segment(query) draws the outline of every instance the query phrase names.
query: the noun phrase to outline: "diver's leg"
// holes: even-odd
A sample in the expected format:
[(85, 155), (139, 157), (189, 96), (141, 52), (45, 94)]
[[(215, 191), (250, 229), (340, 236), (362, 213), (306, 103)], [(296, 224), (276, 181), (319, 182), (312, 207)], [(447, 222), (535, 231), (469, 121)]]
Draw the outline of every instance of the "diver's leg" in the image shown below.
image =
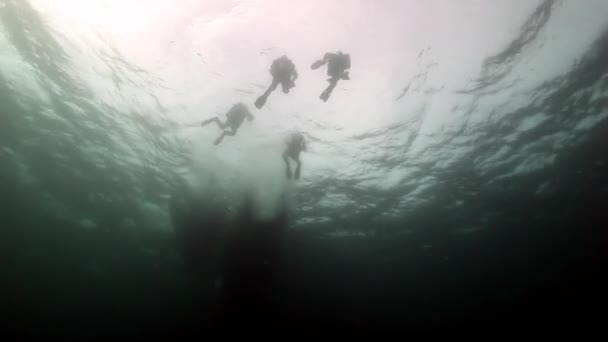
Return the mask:
[(226, 131), (223, 131), (221, 135), (214, 141), (214, 145), (218, 145), (223, 139), (226, 134)]
[(215, 140), (214, 145), (218, 145), (223, 139), (226, 136), (232, 136), (236, 135), (238, 128), (235, 128), (234, 126), (230, 128), (232, 129), (230, 130), (224, 130), (222, 134)]
[(298, 155), (295, 159), (295, 160), (297, 164), (295, 172), (295, 179), (299, 179), (301, 170), (301, 162), (299, 157)]
[(288, 80), (283, 80), (281, 82), (283, 94), (284, 93), (286, 94), (289, 93), (290, 87), (290, 81)]
[(225, 125), (225, 124), (222, 123), (219, 118), (216, 117), (211, 119), (206, 120), (201, 123), (201, 127), (202, 125), (203, 127), (211, 123), (212, 122), (216, 122), (218, 126), (220, 129), (224, 129)]
[(291, 91), (289, 90), (295, 86), (294, 78), (293, 80), (291, 77), (290, 77), (289, 77), (282, 80), (281, 79), (282, 89), (285, 94), (287, 94)]
[(329, 80), (330, 84), (320, 96), (320, 99), (324, 100), (322, 101), (327, 101), (333, 90), (337, 84), (339, 79), (334, 77)]
[(277, 78), (273, 78), (273, 80), (271, 84), (267, 90), (261, 96), (256, 99), (255, 104), (256, 108), (260, 109), (265, 103), (268, 97), (277, 87), (279, 83), (279, 81)]
[(233, 128), (231, 129), (233, 130), (228, 131), (224, 131), (224, 135), (227, 136), (235, 136), (237, 132), (237, 129)]
[(269, 87), (262, 96), (267, 98), (272, 92), (276, 89), (280, 82), (277, 78), (273, 78), (273, 80), (270, 86)]
[(214, 145), (218, 145), (223, 139), (226, 134), (226, 133), (224, 130), (221, 135), (214, 141)]
[(286, 175), (289, 180), (291, 177), (291, 171), (287, 152), (284, 152), (282, 157), (286, 165)]

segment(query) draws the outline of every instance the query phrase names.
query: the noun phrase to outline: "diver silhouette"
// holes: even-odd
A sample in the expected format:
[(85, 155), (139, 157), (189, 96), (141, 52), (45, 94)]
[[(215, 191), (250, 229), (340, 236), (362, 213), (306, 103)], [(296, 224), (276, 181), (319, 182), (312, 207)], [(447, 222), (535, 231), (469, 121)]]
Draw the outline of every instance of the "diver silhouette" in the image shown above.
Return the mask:
[(347, 70), (351, 66), (349, 54), (344, 54), (341, 50), (336, 53), (326, 53), (322, 59), (316, 61), (311, 65), (311, 69), (315, 70), (328, 63), (327, 75), (331, 77), (328, 79), (329, 85), (320, 95), (320, 99), (326, 102), (336, 86), (339, 80), (350, 80), (349, 74)]
[(295, 179), (299, 179), (301, 171), (301, 166), (300, 153), (307, 150), (306, 143), (304, 137), (301, 133), (293, 133), (288, 137), (287, 141), (287, 145), (282, 157), (285, 163), (286, 167), (286, 175), (289, 180), (291, 177), (291, 169), (289, 161), (289, 158), (293, 159), (296, 162)]
[[(222, 123), (219, 118), (212, 118), (204, 121), (200, 124), (203, 127), (213, 122), (217, 124), (219, 128), (223, 130), (222, 134), (214, 141), (214, 145), (218, 145), (223, 139), (226, 135), (230, 136), (234, 136), (243, 122), (246, 117), (250, 121), (254, 119), (253, 115), (250, 112), (246, 106), (242, 103), (238, 101), (226, 114), (226, 119), (225, 123)], [(226, 128), (230, 128), (230, 130), (226, 130)]]
[(282, 85), (282, 89), (285, 94), (289, 93), (291, 88), (295, 87), (295, 81), (298, 77), (295, 65), (285, 54), (273, 61), (270, 69), (270, 73), (273, 79), (271, 84), (264, 94), (257, 98), (254, 105), (259, 109), (263, 107), (268, 97), (277, 87), (279, 83)]

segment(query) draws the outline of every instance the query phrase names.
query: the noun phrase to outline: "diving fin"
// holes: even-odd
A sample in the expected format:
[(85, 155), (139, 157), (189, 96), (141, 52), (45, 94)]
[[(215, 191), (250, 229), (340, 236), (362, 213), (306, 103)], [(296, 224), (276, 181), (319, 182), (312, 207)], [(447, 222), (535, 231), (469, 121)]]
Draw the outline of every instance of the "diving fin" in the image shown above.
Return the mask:
[(264, 105), (266, 103), (266, 99), (268, 99), (264, 96), (261, 96), (257, 98), (255, 102), (255, 107), (259, 109), (261, 109)]
[(324, 91), (320, 96), (319, 98), (325, 102), (329, 99), (329, 95), (330, 95), (328, 91)]
[(215, 144), (216, 146), (221, 143), (225, 135), (223, 132), (214, 142), (214, 146)]

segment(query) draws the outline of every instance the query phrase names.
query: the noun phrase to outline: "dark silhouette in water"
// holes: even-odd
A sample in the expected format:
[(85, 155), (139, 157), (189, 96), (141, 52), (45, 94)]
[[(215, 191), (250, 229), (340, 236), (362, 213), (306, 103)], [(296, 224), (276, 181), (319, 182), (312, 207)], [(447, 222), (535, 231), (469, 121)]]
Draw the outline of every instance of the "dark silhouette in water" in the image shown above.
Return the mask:
[(287, 56), (283, 55), (273, 61), (270, 69), (270, 73), (273, 79), (271, 84), (264, 94), (257, 98), (254, 105), (259, 109), (263, 107), (268, 97), (277, 87), (279, 83), (282, 85), (282, 89), (285, 94), (289, 93), (291, 88), (295, 87), (295, 81), (298, 77), (298, 73), (294, 64)]
[(351, 67), (350, 54), (344, 54), (341, 50), (336, 53), (326, 53), (322, 59), (315, 62), (311, 65), (311, 69), (315, 70), (328, 63), (327, 75), (331, 77), (328, 79), (329, 85), (320, 96), (323, 101), (327, 101), (340, 79), (344, 80), (348, 80), (350, 79), (348, 71), (345, 71)]
[[(204, 127), (214, 121), (217, 124), (219, 128), (223, 130), (222, 134), (214, 141), (214, 144), (217, 145), (221, 142), (226, 135), (232, 136), (236, 135), (237, 132), (246, 117), (251, 122), (254, 118), (248, 109), (243, 103), (239, 102), (234, 105), (226, 114), (226, 120), (224, 124), (217, 117), (203, 121), (200, 125)], [(231, 130), (226, 130), (227, 126)]]
[(263, 322), (277, 317), (273, 310), (273, 297), (279, 250), (288, 221), (287, 208), (283, 205), (273, 218), (266, 220), (256, 218), (253, 200), (248, 196), (233, 219), (202, 200), (197, 200), (174, 198), (170, 206), (172, 219), (179, 247), (187, 269), (193, 279), (210, 281), (215, 275), (222, 281), (216, 296), (216, 308), (210, 316), (205, 317), (206, 323), (215, 328), (231, 326), (255, 326)]
[(287, 212), (284, 208), (271, 220), (255, 220), (254, 215), (252, 201), (246, 201), (234, 230), (229, 233), (224, 252), (221, 265), (221, 274), (223, 283), (221, 298), (220, 322), (230, 321), (255, 322), (273, 317), (273, 309), (272, 311), (274, 277), (276, 273), (279, 251), (283, 235), (287, 225)]
[(293, 159), (297, 164), (295, 172), (295, 179), (299, 179), (301, 171), (301, 166), (300, 153), (307, 150), (306, 143), (304, 137), (301, 133), (294, 133), (288, 137), (287, 144), (286, 148), (283, 154), (283, 159), (286, 165), (286, 175), (289, 180), (291, 177), (291, 168), (289, 162), (289, 158)]

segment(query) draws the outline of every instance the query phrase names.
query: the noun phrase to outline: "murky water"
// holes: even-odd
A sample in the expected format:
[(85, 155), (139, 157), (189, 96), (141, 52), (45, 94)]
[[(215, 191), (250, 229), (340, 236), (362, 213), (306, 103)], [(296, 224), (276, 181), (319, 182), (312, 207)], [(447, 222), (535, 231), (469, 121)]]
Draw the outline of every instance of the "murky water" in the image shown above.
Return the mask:
[[(381, 321), (390, 315), (380, 291), (393, 298), (404, 293), (409, 302), (393, 301), (395, 311), (409, 307), (425, 319), (435, 317), (426, 303), (451, 302), (441, 312), (457, 316), (468, 289), (504, 284), (498, 275), (482, 285), (461, 274), (481, 269), (518, 268), (532, 259), (552, 270), (524, 269), (521, 278), (559, 273), (558, 256), (577, 259), (566, 251), (595, 252), (604, 241), (596, 230), (606, 220), (594, 207), (607, 195), (605, 139), (608, 111), (608, 2), (599, 0), (527, 1), (280, 1), (134, 1), (39, 1), (1, 0), (0, 7), (0, 178), (4, 253), (17, 315), (27, 321), (35, 316), (30, 333), (65, 326), (48, 322), (47, 317), (76, 317), (90, 309), (109, 319), (117, 312), (141, 313), (151, 297), (159, 300), (157, 312), (189, 312), (191, 288), (177, 247), (168, 203), (188, 192), (204, 197), (226, 216), (236, 212), (246, 193), (251, 194), (261, 217), (273, 217), (282, 203), (288, 203), (290, 215), (284, 287), (276, 292), (300, 298), (293, 303), (324, 301), (341, 308), (348, 302)], [(327, 84), (325, 71), (312, 71), (309, 65), (329, 51), (341, 50), (351, 54), (350, 80), (340, 81), (327, 103), (318, 98)], [(260, 110), (253, 103), (270, 83), (269, 64), (283, 53), (292, 59), (300, 76), (288, 95), (277, 89)], [(199, 127), (198, 123), (215, 116), (222, 117), (236, 102), (244, 102), (256, 119), (244, 122), (237, 135), (213, 146), (220, 131), (214, 126)], [(309, 149), (302, 154), (302, 176), (298, 181), (286, 179), (282, 155), (286, 136), (297, 131), (304, 135)], [(412, 291), (441, 282), (450, 285), (417, 297)], [(361, 286), (345, 290), (346, 282), (357, 282)], [(519, 282), (513, 286), (525, 292), (528, 287)], [(218, 280), (211, 275), (204, 283), (213, 284)], [(481, 293), (499, 302), (492, 293)]]

